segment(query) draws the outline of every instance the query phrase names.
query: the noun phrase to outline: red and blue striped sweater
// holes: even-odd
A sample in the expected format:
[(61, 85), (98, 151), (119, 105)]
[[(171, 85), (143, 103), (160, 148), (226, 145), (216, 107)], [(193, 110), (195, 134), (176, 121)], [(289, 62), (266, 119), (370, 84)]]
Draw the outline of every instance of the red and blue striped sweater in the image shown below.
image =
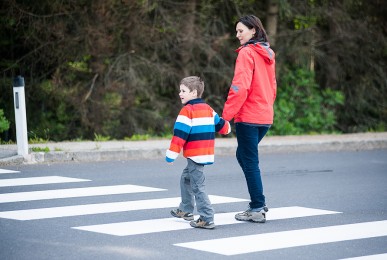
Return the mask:
[(231, 129), (229, 122), (220, 117), (212, 108), (201, 99), (197, 98), (190, 101), (182, 108), (176, 120), (174, 127), (174, 135), (171, 141), (170, 147), (166, 153), (166, 162), (173, 162), (178, 156), (182, 148), (183, 150), (183, 156), (190, 159), (199, 164), (214, 164), (215, 132), (219, 132), (221, 134), (226, 134), (230, 133)]

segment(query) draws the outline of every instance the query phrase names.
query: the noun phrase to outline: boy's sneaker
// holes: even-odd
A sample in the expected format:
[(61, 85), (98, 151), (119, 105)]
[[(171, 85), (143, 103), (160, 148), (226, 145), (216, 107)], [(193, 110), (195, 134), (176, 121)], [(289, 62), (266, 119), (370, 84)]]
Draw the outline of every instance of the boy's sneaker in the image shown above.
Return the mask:
[(207, 222), (200, 218), (199, 219), (195, 221), (191, 221), (190, 224), (192, 227), (196, 228), (213, 229), (215, 228), (215, 226), (214, 222)]
[(192, 213), (188, 213), (184, 212), (179, 209), (173, 209), (175, 210), (171, 210), (171, 212), (170, 212), (172, 216), (179, 218), (183, 218), (185, 220), (189, 221), (194, 220), (194, 217)]
[(265, 223), (266, 221), (266, 213), (268, 210), (269, 209), (265, 206), (260, 211), (254, 212), (256, 211), (251, 211), (251, 209), (241, 213), (237, 213), (235, 216), (235, 219), (241, 221), (249, 221), (257, 223)]

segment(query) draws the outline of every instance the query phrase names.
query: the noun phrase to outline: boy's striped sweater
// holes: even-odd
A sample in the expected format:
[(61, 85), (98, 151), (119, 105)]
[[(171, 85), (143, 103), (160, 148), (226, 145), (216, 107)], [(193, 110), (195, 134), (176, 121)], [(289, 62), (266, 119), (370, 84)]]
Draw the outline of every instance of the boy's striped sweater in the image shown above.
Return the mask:
[(190, 101), (182, 108), (176, 120), (174, 127), (174, 135), (171, 141), (170, 147), (166, 153), (166, 162), (173, 162), (178, 156), (182, 148), (183, 150), (183, 156), (191, 159), (195, 162), (201, 164), (214, 164), (215, 132), (219, 132), (221, 134), (226, 134), (230, 133), (231, 129), (229, 122), (220, 117), (209, 105), (205, 103), (202, 99), (198, 98)]

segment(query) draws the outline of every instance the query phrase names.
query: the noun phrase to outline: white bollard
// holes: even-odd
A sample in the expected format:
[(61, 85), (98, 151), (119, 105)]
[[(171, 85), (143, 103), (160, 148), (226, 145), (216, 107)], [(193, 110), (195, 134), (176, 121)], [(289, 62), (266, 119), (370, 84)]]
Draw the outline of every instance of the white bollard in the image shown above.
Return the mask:
[(17, 139), (18, 155), (22, 155), (25, 159), (29, 159), (28, 154), (28, 146), (27, 127), (26, 112), (25, 99), (24, 78), (20, 76), (14, 77), (13, 84), (14, 104), (15, 112), (16, 134)]

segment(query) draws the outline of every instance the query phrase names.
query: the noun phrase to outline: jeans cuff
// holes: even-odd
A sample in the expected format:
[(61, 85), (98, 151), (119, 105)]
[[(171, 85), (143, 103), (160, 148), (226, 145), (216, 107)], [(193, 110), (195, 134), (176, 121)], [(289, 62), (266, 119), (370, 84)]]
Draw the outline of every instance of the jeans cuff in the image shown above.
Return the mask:
[(256, 208), (249, 208), (249, 211), (254, 212), (259, 212), (264, 209), (265, 205), (264, 207)]

